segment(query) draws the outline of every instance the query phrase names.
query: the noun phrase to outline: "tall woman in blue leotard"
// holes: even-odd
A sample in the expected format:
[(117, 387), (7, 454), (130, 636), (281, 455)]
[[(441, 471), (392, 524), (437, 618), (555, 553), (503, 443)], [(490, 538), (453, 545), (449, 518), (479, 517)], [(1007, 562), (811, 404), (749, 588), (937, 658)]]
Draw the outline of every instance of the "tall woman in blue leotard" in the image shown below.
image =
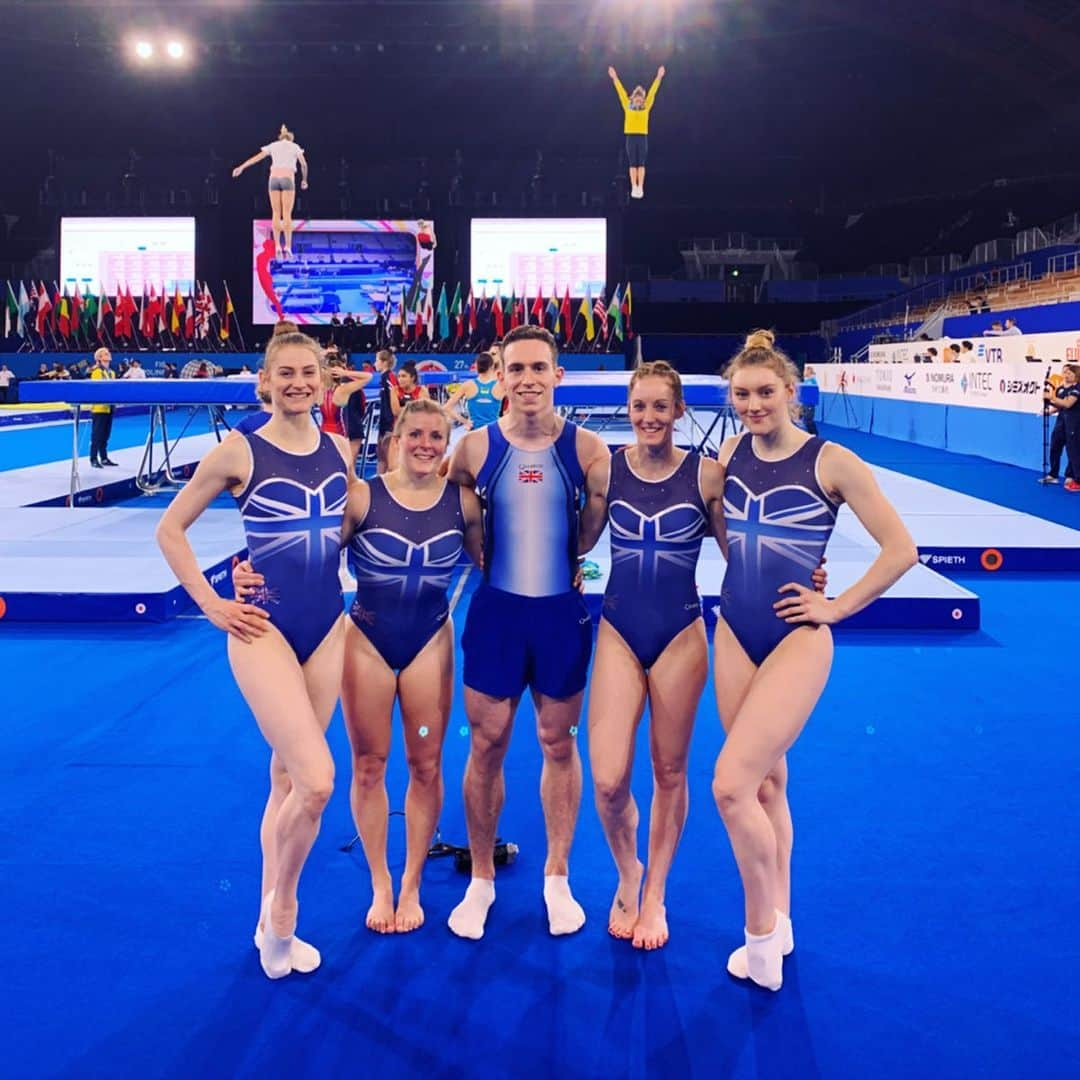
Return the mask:
[[(610, 528), (612, 563), (597, 637), (588, 716), (590, 756), (598, 810), (620, 876), (609, 918), (609, 933), (648, 950), (663, 946), (668, 938), (665, 903), (666, 880), (688, 811), (687, 754), (696, 710), (708, 675), (708, 648), (695, 577), (702, 540), (722, 532), (721, 472), (716, 462), (674, 446), (674, 425), (685, 411), (680, 377), (667, 363), (641, 364), (630, 381), (628, 412), (637, 442), (592, 467), (587, 477), (587, 503), (581, 519), (579, 550), (590, 550), (607, 524)], [(650, 708), (650, 741), (654, 785), (650, 819), (647, 872), (642, 890), (642, 867), (637, 851), (638, 810), (630, 790), (635, 735), (647, 701)]]
[[(263, 868), (261, 918), (255, 935), (263, 969), (271, 979), (319, 966), (318, 952), (295, 937), (298, 881), (333, 786), (334, 768), (325, 734), (340, 688), (344, 644), (341, 591), (338, 576), (342, 522), (347, 500), (349, 449), (344, 439), (319, 432), (310, 413), (322, 394), (322, 352), (317, 342), (301, 333), (274, 337), (266, 350), (262, 380), (271, 397), (272, 417), (258, 432), (227, 439), (209, 453), (164, 514), (156, 534), (164, 556), (182, 584), (214, 625), (228, 632), (228, 658), (237, 683), (271, 749), (271, 790), (262, 821)], [(243, 518), (251, 558), (264, 583), (250, 604), (221, 599), (205, 580), (185, 533), (216, 497), (226, 490), (234, 494)]]
[[(728, 971), (775, 991), (782, 985), (782, 957), (793, 948), (790, 917), (791, 816), (786, 797), (786, 753), (803, 729), (827, 682), (833, 651), (830, 625), (861, 610), (887, 590), (918, 560), (915, 546), (899, 516), (881, 492), (869, 468), (852, 452), (799, 430), (791, 418), (798, 375), (789, 359), (776, 348), (770, 331), (756, 331), (728, 368), (731, 400), (746, 432), (723, 443), (718, 459), (725, 472), (723, 495), (729, 558), (715, 635), (714, 664), (717, 708), (727, 736), (715, 766), (712, 790), (731, 842), (745, 892), (745, 943), (729, 957)], [(810, 579), (832, 531), (838, 510), (845, 502), (882, 548), (866, 574), (833, 600), (811, 590)]]
[[(378, 932), (406, 932), (418, 928), (425, 920), (419, 897), (420, 878), (443, 801), (441, 754), (453, 697), (454, 635), (446, 593), (463, 547), (478, 565), (482, 550), (482, 518), (477, 494), (443, 478), (439, 471), (448, 446), (450, 422), (440, 406), (426, 398), (408, 402), (397, 416), (394, 431), (397, 467), (356, 488), (346, 520), (349, 560), (357, 579), (356, 597), (348, 618), (342, 702), (353, 755), (352, 810), (371, 873), (373, 900), (365, 925)], [(396, 908), (386, 851), (389, 808), (385, 779), (395, 698), (400, 706), (409, 773), (405, 805), (407, 859)]]

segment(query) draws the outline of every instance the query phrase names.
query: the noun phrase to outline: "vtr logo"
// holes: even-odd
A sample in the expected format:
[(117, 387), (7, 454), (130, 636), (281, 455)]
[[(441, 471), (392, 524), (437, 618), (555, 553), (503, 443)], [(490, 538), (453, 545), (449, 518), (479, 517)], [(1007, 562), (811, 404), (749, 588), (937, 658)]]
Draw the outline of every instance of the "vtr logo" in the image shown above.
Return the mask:
[(906, 394), (918, 394), (914, 382), (916, 373), (913, 372), (904, 374), (905, 385), (902, 390)]

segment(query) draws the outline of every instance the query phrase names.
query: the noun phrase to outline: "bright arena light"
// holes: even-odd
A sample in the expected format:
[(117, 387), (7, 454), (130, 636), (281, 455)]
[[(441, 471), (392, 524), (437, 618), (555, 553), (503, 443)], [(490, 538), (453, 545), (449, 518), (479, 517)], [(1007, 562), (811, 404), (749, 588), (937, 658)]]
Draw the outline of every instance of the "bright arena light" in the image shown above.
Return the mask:
[(136, 56), (141, 60), (149, 60), (153, 55), (154, 50), (152, 43), (146, 40), (137, 40), (134, 45), (134, 51)]
[(170, 40), (166, 46), (166, 51), (169, 57), (174, 60), (179, 60), (183, 58), (186, 52), (184, 44), (178, 40)]

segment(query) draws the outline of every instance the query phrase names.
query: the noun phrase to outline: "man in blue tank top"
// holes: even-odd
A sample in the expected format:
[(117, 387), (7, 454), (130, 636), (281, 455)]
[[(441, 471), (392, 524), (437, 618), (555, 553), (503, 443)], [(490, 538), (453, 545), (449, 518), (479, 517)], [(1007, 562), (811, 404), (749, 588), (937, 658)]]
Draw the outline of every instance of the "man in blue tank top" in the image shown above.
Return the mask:
[[(473, 430), (495, 422), (501, 414), (504, 391), (496, 370), (496, 358), (490, 352), (476, 354), (475, 365), (477, 376), (475, 380), (466, 378), (446, 403), (446, 409), (453, 419), (466, 424)], [(468, 419), (463, 418), (456, 408), (462, 402), (467, 403)]]
[(609, 451), (600, 437), (556, 416), (553, 392), (562, 376), (555, 339), (546, 329), (528, 325), (514, 330), (504, 339), (501, 383), (510, 407), (503, 418), (465, 436), (451, 459), (450, 479), (477, 490), (484, 514), (484, 576), (471, 601), (463, 636), (465, 703), (473, 737), (464, 780), (464, 798), (472, 861), (472, 879), (465, 897), (450, 915), (449, 928), (460, 937), (482, 938), (488, 909), (494, 901), (494, 841), (504, 795), (503, 763), (517, 706), (526, 686), (532, 691), (543, 758), (541, 795), (548, 839), (544, 894), (552, 934), (568, 934), (580, 930), (586, 916), (568, 889), (568, 861), (581, 795), (581, 766), (575, 740), (592, 643), (592, 621), (576, 585), (578, 524), (585, 472)]

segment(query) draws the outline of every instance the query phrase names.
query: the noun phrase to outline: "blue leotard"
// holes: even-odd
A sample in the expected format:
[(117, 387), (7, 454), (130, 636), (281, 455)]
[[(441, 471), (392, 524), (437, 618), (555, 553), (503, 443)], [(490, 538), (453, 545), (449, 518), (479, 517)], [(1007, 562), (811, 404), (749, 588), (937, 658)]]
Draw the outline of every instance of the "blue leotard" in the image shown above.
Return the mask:
[(624, 449), (613, 455), (607, 495), (612, 564), (603, 602), (603, 617), (620, 635), (645, 669), (650, 669), (667, 646), (684, 629), (702, 616), (695, 575), (702, 542), (707, 530), (707, 509), (700, 491), (701, 457), (690, 452), (664, 480), (648, 481), (635, 474)]
[(257, 433), (244, 435), (252, 455), (252, 473), (237, 501), (244, 523), (250, 560), (255, 570), (264, 576), (264, 584), (248, 600), (266, 610), (302, 664), (308, 660), (341, 614), (342, 596), (338, 573), (340, 561), (341, 533), (348, 486), (345, 462), (332, 437), (312, 430), (320, 436), (316, 449), (307, 455), (284, 451)]
[(357, 580), (357, 594), (349, 615), (392, 669), (406, 668), (449, 617), (447, 590), (462, 549), (465, 528), (459, 485), (447, 481), (437, 501), (427, 509), (417, 510), (403, 506), (390, 492), (381, 476), (370, 481), (370, 508), (349, 544), (349, 561)]
[(469, 417), (474, 429), (492, 424), (499, 418), (503, 403), (501, 399), (496, 399), (493, 392), (498, 379), (485, 382), (478, 379), (475, 383), (477, 393), (467, 401)]
[(721, 594), (720, 613), (754, 664), (759, 666), (783, 638), (797, 627), (777, 617), (772, 604), (788, 595), (777, 591), (790, 581), (812, 588), (811, 573), (818, 567), (836, 521), (838, 506), (830, 499), (817, 480), (817, 464), (825, 441), (816, 437), (809, 438), (795, 453), (779, 461), (764, 461), (755, 455), (750, 434), (742, 435), (726, 467), (724, 506), (729, 553)]

